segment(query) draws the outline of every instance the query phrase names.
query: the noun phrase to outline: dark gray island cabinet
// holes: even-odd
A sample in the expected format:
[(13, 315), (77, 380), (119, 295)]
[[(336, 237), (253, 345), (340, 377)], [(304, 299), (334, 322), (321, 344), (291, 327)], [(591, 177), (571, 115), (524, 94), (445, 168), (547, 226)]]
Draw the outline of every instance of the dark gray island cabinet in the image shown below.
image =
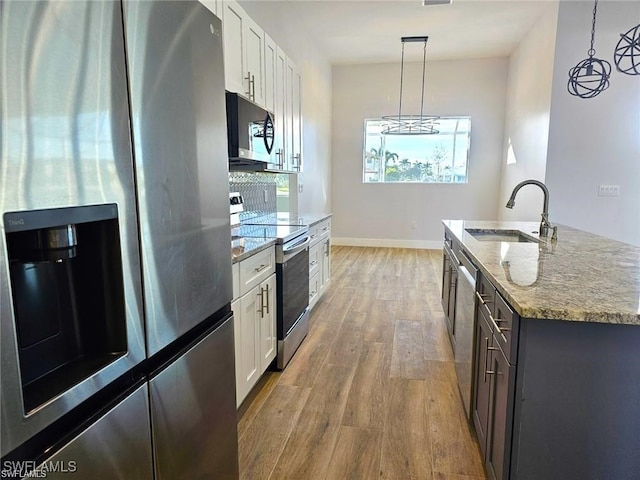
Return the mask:
[(472, 409), (471, 414), (489, 479), (536, 480), (640, 480), (640, 249), (635, 247), (567, 227), (559, 226), (557, 244), (543, 241), (523, 244), (500, 241), (477, 240), (466, 232), (467, 228), (518, 229), (528, 234), (536, 225), (522, 222), (479, 222), (445, 221), (446, 233), (460, 243), (461, 248), (480, 270), (476, 284)]

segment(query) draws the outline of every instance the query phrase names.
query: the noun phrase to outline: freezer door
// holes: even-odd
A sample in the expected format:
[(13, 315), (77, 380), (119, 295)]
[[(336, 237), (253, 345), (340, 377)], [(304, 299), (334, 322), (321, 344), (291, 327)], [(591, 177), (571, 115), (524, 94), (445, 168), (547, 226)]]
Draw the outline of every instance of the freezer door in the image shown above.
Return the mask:
[(237, 421), (235, 393), (235, 378), (233, 317), (229, 316), (227, 320), (197, 343), (171, 364), (150, 380), (151, 408), (156, 480), (172, 480), (180, 478), (225, 480), (238, 478)]
[(69, 442), (60, 450), (37, 467), (41, 475), (32, 474), (32, 478), (67, 479), (73, 478), (99, 480), (138, 480), (153, 479), (153, 466), (150, 440), (151, 436), (148, 403), (148, 388), (146, 382)]
[(230, 230), (225, 98), (221, 34), (221, 21), (199, 2), (175, 1), (147, 2), (127, 1), (124, 6), (125, 28), (129, 72), (135, 165), (141, 232), (144, 291), (147, 318), (148, 354), (153, 354), (230, 302), (232, 298)]

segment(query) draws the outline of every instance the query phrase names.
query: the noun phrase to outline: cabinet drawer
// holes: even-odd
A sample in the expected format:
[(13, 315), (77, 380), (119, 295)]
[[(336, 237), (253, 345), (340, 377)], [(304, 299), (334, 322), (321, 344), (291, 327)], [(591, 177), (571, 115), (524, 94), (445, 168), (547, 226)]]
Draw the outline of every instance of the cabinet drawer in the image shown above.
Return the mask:
[(269, 248), (244, 260), (239, 263), (240, 292), (240, 296), (243, 295), (275, 272), (275, 248)]
[(321, 260), (322, 250), (323, 244), (317, 243), (309, 249), (309, 277), (313, 276), (315, 272), (317, 272), (320, 266)]
[(312, 246), (320, 241), (320, 231), (319, 229), (320, 225), (319, 223), (309, 227), (310, 246), (311, 245)]
[(507, 360), (512, 364), (516, 364), (517, 344), (517, 329), (519, 325), (518, 316), (506, 302), (500, 294), (496, 293), (493, 318), (493, 323), (494, 335)]
[(328, 219), (323, 221), (318, 224), (318, 231), (320, 238), (321, 239), (325, 239), (330, 236), (331, 232), (331, 221), (332, 220)]

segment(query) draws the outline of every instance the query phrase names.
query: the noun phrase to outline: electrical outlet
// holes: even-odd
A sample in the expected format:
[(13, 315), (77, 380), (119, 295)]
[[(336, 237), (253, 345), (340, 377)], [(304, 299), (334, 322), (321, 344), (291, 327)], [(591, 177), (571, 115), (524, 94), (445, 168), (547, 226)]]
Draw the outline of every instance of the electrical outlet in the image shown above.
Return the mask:
[(415, 221), (411, 221), (411, 229), (415, 230), (417, 227), (417, 223)]
[(620, 186), (618, 185), (600, 185), (599, 188), (598, 192), (598, 196), (619, 196), (620, 194)]

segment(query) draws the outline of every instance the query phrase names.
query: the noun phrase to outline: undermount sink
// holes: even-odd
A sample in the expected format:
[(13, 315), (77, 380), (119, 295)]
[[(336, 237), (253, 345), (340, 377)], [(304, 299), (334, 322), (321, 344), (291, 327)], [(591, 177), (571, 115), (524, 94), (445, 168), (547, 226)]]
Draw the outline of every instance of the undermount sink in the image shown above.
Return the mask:
[(477, 229), (469, 228), (464, 230), (473, 236), (476, 240), (483, 241), (506, 242), (522, 242), (539, 243), (539, 240), (533, 237), (529, 236), (518, 230), (492, 229)]

